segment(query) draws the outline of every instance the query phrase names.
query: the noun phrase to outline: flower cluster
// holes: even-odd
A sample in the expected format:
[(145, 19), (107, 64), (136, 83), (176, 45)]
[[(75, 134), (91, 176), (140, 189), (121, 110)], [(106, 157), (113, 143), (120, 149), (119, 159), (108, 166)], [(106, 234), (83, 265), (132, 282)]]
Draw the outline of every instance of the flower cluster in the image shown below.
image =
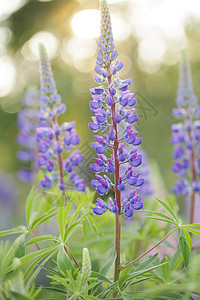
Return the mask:
[(200, 192), (200, 185), (197, 179), (197, 177), (200, 171), (200, 161), (199, 157), (200, 151), (200, 121), (198, 120), (200, 116), (200, 108), (198, 104), (197, 99), (194, 93), (192, 84), (190, 66), (185, 53), (183, 53), (182, 58), (180, 65), (179, 83), (176, 101), (177, 107), (173, 111), (173, 116), (177, 119), (181, 119), (180, 123), (172, 125), (172, 136), (170, 141), (174, 146), (173, 158), (175, 159), (174, 165), (172, 168), (173, 172), (177, 174), (180, 178), (176, 183), (173, 189), (174, 194), (182, 194), (185, 196), (189, 195), (192, 192)]
[(20, 170), (18, 173), (19, 178), (23, 181), (32, 181), (34, 177), (37, 173), (37, 169), (35, 163), (37, 153), (36, 149), (36, 145), (35, 132), (39, 124), (38, 118), (39, 108), (39, 91), (32, 89), (28, 89), (25, 94), (22, 103), (22, 109), (19, 111), (17, 120), (19, 129), (19, 133), (17, 137), (17, 141), (21, 149), (18, 151), (17, 156), (19, 160), (29, 166)]
[[(135, 112), (134, 106), (136, 103), (135, 95), (128, 90), (131, 83), (131, 79), (122, 80), (115, 75), (123, 68), (123, 63), (118, 60), (118, 53), (115, 48), (113, 39), (110, 15), (106, 0), (101, 0), (101, 35), (99, 39), (97, 59), (95, 69), (95, 82), (99, 84), (97, 87), (91, 89), (91, 94), (93, 99), (90, 103), (90, 109), (96, 115), (92, 117), (93, 122), (89, 123), (89, 128), (95, 132), (102, 131), (104, 136), (94, 135), (95, 141), (92, 145), (93, 149), (97, 152), (99, 158), (95, 158), (95, 163), (91, 164), (91, 168), (95, 173), (105, 173), (114, 174), (114, 183), (107, 175), (101, 176), (96, 174), (96, 180), (92, 180), (92, 184), (101, 195), (105, 195), (109, 190), (114, 190), (115, 194), (114, 202), (111, 198), (109, 205), (100, 198), (97, 199), (96, 205), (93, 209), (94, 213), (100, 215), (104, 213), (107, 209), (114, 213), (124, 214), (127, 217), (132, 217), (134, 210), (142, 209), (143, 205), (140, 195), (136, 195), (136, 188), (138, 188), (143, 184), (144, 180), (139, 173), (134, 169), (142, 164), (142, 157), (135, 147), (141, 144), (142, 138), (138, 137), (138, 131), (133, 128), (133, 124), (138, 120), (139, 116)], [(125, 190), (126, 185), (132, 186), (132, 190), (126, 199), (121, 200), (121, 191)], [(108, 159), (104, 153), (109, 149), (113, 149), (113, 153)], [(120, 171), (120, 165), (128, 163), (126, 170), (122, 173)], [(131, 145), (131, 149), (128, 153), (125, 146), (127, 144)], [(125, 125), (123, 130), (120, 132), (120, 123)]]
[[(38, 127), (36, 131), (36, 136), (39, 154), (37, 160), (38, 165), (42, 169), (44, 174), (40, 184), (46, 189), (50, 189), (54, 183), (59, 183), (60, 190), (64, 191), (66, 187), (65, 175), (69, 174), (68, 177), (77, 190), (81, 191), (85, 190), (86, 186), (82, 179), (78, 176), (74, 170), (83, 160), (83, 155), (81, 155), (79, 150), (71, 151), (73, 147), (77, 146), (81, 142), (75, 128), (75, 122), (65, 122), (60, 126), (57, 121), (57, 117), (66, 111), (66, 106), (61, 101), (61, 97), (57, 92), (56, 86), (53, 75), (50, 63), (44, 46), (40, 45), (41, 88), (41, 89), (41, 95), (40, 100), (41, 102), (39, 118), (40, 122), (46, 124), (46, 126)], [(71, 152), (71, 153), (67, 159), (63, 162), (63, 151)]]
[[(144, 150), (143, 151), (142, 147), (139, 147), (139, 150), (142, 156), (142, 163), (138, 168), (139, 173), (140, 173), (144, 180), (144, 184), (140, 186), (137, 190), (140, 194), (143, 200), (144, 200), (152, 195), (153, 195), (154, 191), (153, 190), (151, 178), (151, 173), (152, 171), (149, 162), (148, 157)], [(127, 189), (122, 192), (122, 197), (127, 197), (131, 190), (131, 186), (129, 189), (127, 185)], [(127, 167), (125, 163), (123, 166), (122, 164), (120, 171), (121, 173), (125, 172), (125, 171)]]

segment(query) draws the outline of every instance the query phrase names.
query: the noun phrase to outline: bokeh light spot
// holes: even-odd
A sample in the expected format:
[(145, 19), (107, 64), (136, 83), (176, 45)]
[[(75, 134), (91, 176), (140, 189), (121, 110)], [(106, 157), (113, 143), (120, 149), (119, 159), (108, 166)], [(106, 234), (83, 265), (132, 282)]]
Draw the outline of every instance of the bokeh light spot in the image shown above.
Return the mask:
[(16, 71), (12, 61), (9, 57), (5, 56), (6, 57), (2, 56), (4, 57), (0, 57), (0, 97), (3, 97), (9, 94), (12, 90), (14, 86), (16, 79)]
[(98, 37), (100, 33), (100, 13), (98, 10), (92, 9), (88, 9), (90, 10), (83, 10), (76, 13), (73, 17), (71, 23), (72, 28), (75, 34), (76, 34), (81, 37), (86, 38), (91, 38)]
[(39, 32), (38, 32), (32, 36), (28, 43), (30, 50), (37, 60), (38, 58), (38, 47), (39, 43), (43, 43), (44, 44), (46, 48), (50, 59), (54, 58), (57, 54), (58, 48), (58, 41), (54, 34), (48, 31), (41, 31)]

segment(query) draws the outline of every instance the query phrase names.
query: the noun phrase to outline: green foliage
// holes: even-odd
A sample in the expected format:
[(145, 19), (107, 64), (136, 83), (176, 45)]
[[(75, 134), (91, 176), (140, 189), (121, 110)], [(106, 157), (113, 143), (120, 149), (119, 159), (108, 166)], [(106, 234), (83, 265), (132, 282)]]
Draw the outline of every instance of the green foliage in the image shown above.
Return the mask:
[[(193, 251), (195, 241), (199, 237), (200, 224), (183, 224), (177, 213), (177, 207), (174, 199), (170, 197), (163, 201), (159, 200), (146, 202), (145, 215), (128, 225), (124, 219), (122, 225), (122, 238), (121, 242), (122, 264), (119, 279), (113, 283), (113, 272), (116, 255), (114, 249), (114, 216), (110, 212), (99, 217), (93, 215), (91, 210), (94, 194), (87, 190), (85, 194), (68, 190), (64, 204), (64, 199), (59, 200), (56, 192), (54, 196), (57, 200), (58, 207), (52, 207), (52, 203), (49, 199), (49, 194), (42, 194), (33, 188), (28, 197), (26, 205), (26, 226), (21, 226), (0, 233), (1, 237), (17, 234), (16, 239), (10, 244), (1, 240), (0, 247), (0, 275), (1, 281), (0, 290), (10, 299), (62, 299), (116, 299), (173, 299), (192, 299), (192, 293), (200, 293), (199, 288), (200, 272), (196, 267), (195, 260), (200, 261), (200, 255), (198, 250)], [(41, 287), (39, 276), (41, 271), (50, 282)], [(159, 254), (151, 251), (156, 243), (156, 252), (164, 244), (164, 254)], [(49, 234), (49, 229), (53, 226), (55, 234)], [(52, 218), (57, 214), (57, 225), (55, 226), (56, 219)], [(134, 262), (127, 266), (133, 258)], [(141, 253), (148, 251), (145, 255)]]

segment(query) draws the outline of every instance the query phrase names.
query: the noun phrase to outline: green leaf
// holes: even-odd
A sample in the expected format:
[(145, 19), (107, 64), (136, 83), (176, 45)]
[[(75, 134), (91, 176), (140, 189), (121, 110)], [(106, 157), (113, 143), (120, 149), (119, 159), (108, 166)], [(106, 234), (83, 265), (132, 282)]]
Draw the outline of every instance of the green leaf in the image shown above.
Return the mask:
[(87, 238), (88, 229), (87, 222), (86, 220), (83, 220), (82, 223), (83, 226), (82, 227), (83, 234), (85, 239)]
[(149, 277), (144, 277), (140, 279), (134, 280), (131, 281), (124, 285), (123, 290), (124, 292), (129, 286), (134, 285), (135, 287), (135, 284), (140, 283), (144, 281), (149, 280), (155, 277), (156, 276), (147, 276)]
[(101, 228), (93, 216), (89, 216), (88, 215), (87, 220), (91, 228), (94, 233), (94, 234), (98, 236), (98, 235), (102, 234), (102, 230)]
[(186, 228), (190, 228), (198, 230), (200, 230), (200, 223), (196, 223), (194, 224), (190, 224), (182, 225), (182, 227)]
[(191, 252), (192, 248), (192, 239), (190, 235), (187, 231), (188, 230), (186, 230), (183, 228), (182, 228), (185, 234), (187, 243), (188, 243), (190, 250)]
[(66, 242), (75, 231), (79, 230), (82, 226), (83, 225), (79, 224), (79, 222), (76, 223), (68, 227), (65, 232), (64, 237), (63, 243), (67, 243)]
[(81, 210), (85, 204), (86, 203), (82, 203), (77, 209), (76, 207), (75, 213), (70, 217), (69, 222), (69, 227), (71, 224), (75, 224), (74, 223), (78, 217), (80, 212), (81, 212)]
[(40, 197), (39, 196), (36, 192), (35, 187), (32, 187), (32, 188), (30, 192), (26, 201), (25, 212), (26, 210), (26, 218), (27, 226), (29, 227), (31, 223), (31, 217), (33, 202), (36, 202), (37, 200), (36, 198)]
[(14, 256), (19, 258), (24, 256), (25, 254), (25, 244), (24, 246), (25, 240), (25, 235), (24, 233), (22, 234), (15, 240), (13, 244), (13, 249), (15, 254), (16, 255)]
[(57, 213), (56, 209), (58, 208), (52, 208), (41, 216), (34, 220), (29, 228), (30, 232), (31, 231), (35, 229), (40, 225), (48, 220), (57, 214)]
[(200, 231), (190, 228), (187, 227), (186, 230), (187, 228), (187, 232), (188, 231), (195, 234), (195, 235), (200, 236)]
[(163, 219), (165, 219), (166, 222), (171, 223), (177, 225), (177, 222), (176, 222), (171, 218), (162, 213), (152, 211), (148, 210), (143, 210), (143, 211), (148, 213), (159, 217)]
[(58, 214), (58, 223), (61, 236), (63, 242), (64, 244), (64, 239), (65, 229), (67, 222), (67, 221), (71, 207), (73, 198), (73, 196), (67, 204), (65, 208), (63, 203), (62, 203), (59, 209)]
[(48, 254), (44, 253), (36, 259), (28, 268), (25, 272), (24, 275), (25, 280), (26, 278), (38, 263), (43, 260), (43, 258)]
[(164, 202), (156, 198), (155, 200), (159, 202), (171, 215), (178, 224), (179, 224), (179, 221), (176, 215), (173, 211), (169, 206), (170, 205), (168, 205)]
[(27, 229), (26, 227), (22, 225), (23, 226), (19, 226), (9, 230), (1, 231), (0, 232), (0, 237), (7, 235), (15, 234), (24, 233), (28, 230)]
[(177, 223), (169, 221), (163, 218), (156, 217), (152, 216), (146, 216), (146, 218), (151, 219), (152, 219), (165, 222), (170, 223), (177, 225)]
[(113, 264), (116, 258), (116, 252), (114, 252), (112, 256), (108, 261), (101, 269), (99, 273), (105, 276), (106, 276), (108, 272)]
[(183, 257), (186, 268), (188, 267), (189, 258), (190, 254), (190, 248), (187, 242), (185, 233), (182, 228), (180, 228), (179, 243), (179, 244)]
[(135, 278), (144, 274), (160, 267), (161, 267), (167, 263), (165, 262), (166, 263), (162, 263), (152, 267), (142, 270), (138, 271), (134, 271), (133, 273), (129, 275), (127, 279), (124, 281), (126, 282)]
[[(22, 266), (26, 265), (28, 263), (33, 259), (45, 253), (47, 254), (53, 250), (55, 249), (55, 247), (51, 247), (49, 248), (43, 249), (36, 251), (35, 251), (24, 256), (18, 259), (18, 263)], [(6, 273), (7, 273), (13, 270), (14, 268), (15, 270), (15, 264), (13, 264), (7, 268)]]
[(57, 264), (60, 270), (65, 274), (67, 274), (68, 269), (69, 270), (74, 270), (75, 268), (73, 263), (72, 265), (72, 262), (70, 258), (64, 249), (64, 248), (65, 247), (61, 246), (58, 252), (57, 259)]
[(37, 268), (31, 276), (28, 281), (26, 285), (27, 288), (30, 288), (34, 283), (41, 269), (41, 267), (45, 265), (54, 254), (58, 251), (58, 247), (55, 247), (55, 249), (46, 255), (44, 256), (43, 254), (43, 260), (41, 260), (40, 265), (37, 265), (36, 262), (31, 266), (31, 270), (29, 271), (33, 270), (34, 267), (37, 266)]
[(48, 292), (51, 292), (58, 293), (66, 295), (67, 293), (67, 292), (58, 288), (50, 287), (44, 287), (43, 286), (42, 291), (50, 293)]
[(178, 248), (177, 251), (176, 251), (171, 259), (170, 266), (170, 273), (171, 273), (176, 270), (177, 270), (177, 269), (180, 265), (182, 261), (182, 256), (180, 248)]
[(24, 245), (26, 246), (31, 245), (39, 242), (44, 241), (50, 240), (56, 242), (60, 242), (60, 241), (56, 236), (50, 235), (45, 235), (41, 236), (33, 238)]
[(13, 248), (12, 246), (11, 248), (7, 240), (5, 243), (4, 241), (0, 241), (0, 281), (2, 276), (3, 277), (6, 272), (7, 269), (11, 263), (14, 257), (14, 253)]
[(87, 295), (85, 299), (90, 299), (97, 300), (100, 299), (94, 296)]
[(161, 263), (167, 263), (162, 266), (162, 270), (164, 275), (165, 281), (167, 281), (168, 283), (169, 277), (169, 270), (170, 266), (169, 263), (169, 259), (168, 257), (164, 257), (161, 261)]
[(82, 290), (81, 293), (85, 293), (85, 292), (90, 290), (91, 289), (95, 287), (100, 283), (97, 282), (93, 282), (95, 283), (90, 283), (87, 287)]
[(10, 295), (14, 298), (11, 299), (20, 300), (31, 300), (31, 298), (28, 298), (30, 297), (24, 295), (17, 292), (10, 291), (9, 294)]
[(145, 269), (151, 264), (158, 258), (158, 253), (156, 253), (156, 254), (152, 256), (145, 261), (140, 264), (136, 267), (134, 271), (137, 272), (135, 271), (140, 271)]
[(89, 277), (93, 278), (97, 278), (99, 281), (104, 282), (110, 284), (112, 284), (112, 282), (107, 278), (101, 274), (97, 272), (92, 271), (91, 274), (91, 276)]

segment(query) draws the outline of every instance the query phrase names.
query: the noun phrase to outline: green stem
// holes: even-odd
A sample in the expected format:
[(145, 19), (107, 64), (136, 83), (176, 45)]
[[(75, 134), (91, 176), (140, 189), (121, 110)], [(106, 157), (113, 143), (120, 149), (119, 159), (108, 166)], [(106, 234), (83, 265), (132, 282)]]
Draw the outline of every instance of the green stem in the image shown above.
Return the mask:
[(175, 228), (169, 233), (161, 240), (156, 244), (144, 253), (142, 254), (134, 260), (130, 262), (130, 263), (120, 269), (122, 270), (128, 267), (140, 259), (153, 250), (158, 246), (171, 235), (180, 227), (178, 226)]
[(4, 299), (8, 300), (11, 299), (7, 297), (4, 291), (1, 291), (1, 293), (4, 298)]

